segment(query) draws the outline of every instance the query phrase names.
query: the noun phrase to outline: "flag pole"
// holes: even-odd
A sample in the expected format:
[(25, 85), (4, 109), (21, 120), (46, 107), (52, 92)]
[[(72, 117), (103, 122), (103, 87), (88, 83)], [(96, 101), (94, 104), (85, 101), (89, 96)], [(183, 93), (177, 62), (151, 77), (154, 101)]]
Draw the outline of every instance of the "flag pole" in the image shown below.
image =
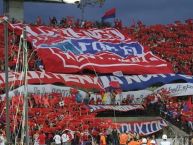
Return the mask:
[(81, 20), (84, 21), (84, 17), (85, 7), (85, 0), (81, 0), (80, 6), (81, 10)]
[(27, 37), (26, 26), (24, 26), (23, 35), (23, 43), (24, 59), (24, 98), (25, 116), (24, 120), (25, 118), (25, 133), (26, 141), (25, 139), (26, 145), (29, 145), (29, 133), (28, 118), (28, 97), (27, 82), (28, 84), (27, 75), (28, 68), (27, 53)]
[(26, 30), (26, 26), (24, 26), (22, 36), (21, 36), (23, 40), (22, 39), (22, 44), (24, 55), (24, 74), (23, 78), (24, 84), (24, 95), (23, 100), (24, 98), (23, 111), (23, 118), (22, 122), (21, 139), (21, 144), (24, 145), (22, 144), (26, 143), (26, 145), (29, 145), (29, 135), (28, 118), (28, 95), (27, 91), (28, 93), (27, 86), (27, 71), (28, 67), (27, 58), (27, 41)]
[(5, 43), (4, 41), (5, 45), (5, 51), (4, 49), (5, 53), (5, 83), (6, 81), (5, 85), (6, 101), (6, 135), (8, 145), (10, 142), (10, 126), (9, 111), (9, 89), (8, 80), (9, 82), (8, 75), (8, 23), (5, 19), (4, 21), (4, 37), (5, 41), (4, 39)]
[(114, 23), (115, 25), (116, 17), (116, 13), (115, 11)]
[(4, 0), (4, 13), (5, 19), (3, 19), (4, 23), (4, 49), (5, 65), (5, 90), (6, 98), (5, 96), (6, 100), (6, 134), (7, 144), (10, 144), (10, 126), (9, 111), (9, 89), (8, 80), (9, 82), (8, 75), (8, 20), (6, 20), (7, 18), (6, 16), (8, 15), (9, 3), (8, 5), (9, 0), (7, 3), (7, 0)]

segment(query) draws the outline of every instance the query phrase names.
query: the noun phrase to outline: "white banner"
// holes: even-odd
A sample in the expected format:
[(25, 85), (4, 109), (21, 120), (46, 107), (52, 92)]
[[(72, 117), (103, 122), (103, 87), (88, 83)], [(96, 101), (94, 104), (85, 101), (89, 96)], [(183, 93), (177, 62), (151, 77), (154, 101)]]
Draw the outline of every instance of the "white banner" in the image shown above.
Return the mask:
[[(46, 85), (27, 85), (28, 94), (29, 93), (39, 94), (52, 93), (61, 93), (63, 97), (64, 96), (69, 96), (70, 94), (70, 87), (57, 86), (48, 84)], [(10, 91), (9, 92), (9, 97), (12, 97), (16, 95), (17, 94), (23, 94), (24, 92), (24, 86), (22, 86), (14, 90)], [(81, 90), (79, 90), (79, 92), (83, 98), (87, 95), (87, 93)], [(0, 95), (3, 99), (5, 96), (5, 94), (1, 95)]]
[(123, 111), (127, 112), (125, 111), (138, 110), (142, 110), (145, 108), (141, 105), (125, 105), (121, 106), (107, 105), (87, 105), (87, 106), (90, 110), (92, 112), (100, 112), (108, 110), (122, 111), (125, 112)]
[[(28, 93), (40, 94), (51, 93), (61, 93), (63, 97), (64, 96), (69, 96), (70, 94), (70, 87), (59, 86), (48, 84), (44, 85), (28, 85), (27, 87)], [(152, 91), (146, 90), (140, 90), (138, 91), (134, 91), (122, 92), (120, 96), (121, 96), (121, 102), (124, 98), (128, 99), (126, 98), (130, 97), (131, 101), (130, 103), (133, 104), (141, 104), (143, 102), (144, 98), (148, 96), (150, 94), (152, 94)], [(18, 88), (8, 92), (10, 97), (14, 96), (18, 94), (23, 94), (24, 90), (24, 86), (20, 86), (22, 87), (18, 87)], [(81, 93), (82, 98), (86, 98), (84, 97), (87, 96), (87, 92), (85, 92), (81, 90), (79, 90), (80, 95)], [(95, 95), (92, 93), (90, 93), (90, 97), (92, 98), (96, 101)], [(3, 94), (1, 95), (0, 95), (3, 99), (5, 96), (5, 94)]]
[(180, 96), (193, 95), (193, 83), (177, 83), (173, 84), (168, 84), (164, 85), (161, 87), (160, 87), (154, 91), (155, 93), (159, 92), (164, 89), (170, 92), (170, 96)]

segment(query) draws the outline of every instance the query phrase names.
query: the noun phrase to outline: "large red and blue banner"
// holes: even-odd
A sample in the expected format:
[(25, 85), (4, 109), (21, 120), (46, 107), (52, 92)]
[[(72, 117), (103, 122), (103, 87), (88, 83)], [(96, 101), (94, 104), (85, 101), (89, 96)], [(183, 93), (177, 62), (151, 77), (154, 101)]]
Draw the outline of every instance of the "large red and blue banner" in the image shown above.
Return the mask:
[[(38, 52), (39, 55), (43, 61), (45, 66), (45, 70), (49, 72), (60, 73), (80, 73), (80, 72), (88, 70), (101, 74), (111, 73), (117, 71), (117, 70), (121, 71), (125, 74), (156, 74), (160, 73), (160, 71), (163, 73), (169, 73), (173, 71), (169, 68), (167, 63), (162, 61), (161, 59), (155, 56), (150, 52), (147, 53), (140, 56), (129, 56), (125, 58), (123, 58), (120, 56), (110, 52), (104, 52), (98, 53), (94, 55), (88, 54), (75, 55), (74, 53), (70, 52), (63, 52), (59, 49), (57, 48), (55, 49), (39, 49)], [(54, 61), (57, 65), (52, 65)]]
[[(116, 71), (121, 71), (125, 74), (156, 74), (161, 73), (165, 74), (172, 73), (171, 66), (165, 61), (154, 55), (146, 48), (146, 49), (139, 43), (131, 40), (127, 33), (118, 30), (113, 28), (97, 29), (89, 29), (53, 28), (48, 27), (44, 26), (39, 27), (35, 26), (27, 26), (28, 37), (28, 41), (32, 43), (33, 48), (35, 49), (42, 60), (44, 64), (46, 72), (63, 73), (79, 73), (87, 70), (92, 71), (96, 73), (103, 74), (112, 73)], [(19, 25), (14, 25), (15, 29), (20, 30), (23, 28)], [(56, 65), (53, 65), (53, 61)]]

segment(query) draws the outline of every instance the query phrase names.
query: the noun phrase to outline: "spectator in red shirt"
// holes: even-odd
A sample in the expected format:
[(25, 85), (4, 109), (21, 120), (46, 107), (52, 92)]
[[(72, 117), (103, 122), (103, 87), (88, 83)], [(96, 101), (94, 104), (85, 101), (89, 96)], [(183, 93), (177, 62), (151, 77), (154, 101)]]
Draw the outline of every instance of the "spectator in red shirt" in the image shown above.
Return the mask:
[(46, 143), (45, 144), (46, 138), (46, 136), (42, 130), (38, 138), (39, 140), (39, 145), (45, 145)]

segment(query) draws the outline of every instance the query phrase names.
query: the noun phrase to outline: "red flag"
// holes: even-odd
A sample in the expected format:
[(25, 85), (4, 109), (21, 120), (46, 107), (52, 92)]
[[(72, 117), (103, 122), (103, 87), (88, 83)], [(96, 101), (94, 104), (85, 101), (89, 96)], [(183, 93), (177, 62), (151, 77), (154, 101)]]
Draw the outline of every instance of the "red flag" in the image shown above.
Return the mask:
[(116, 14), (116, 8), (113, 8), (109, 10), (105, 12), (105, 13), (102, 18), (102, 20), (110, 18), (115, 18)]

